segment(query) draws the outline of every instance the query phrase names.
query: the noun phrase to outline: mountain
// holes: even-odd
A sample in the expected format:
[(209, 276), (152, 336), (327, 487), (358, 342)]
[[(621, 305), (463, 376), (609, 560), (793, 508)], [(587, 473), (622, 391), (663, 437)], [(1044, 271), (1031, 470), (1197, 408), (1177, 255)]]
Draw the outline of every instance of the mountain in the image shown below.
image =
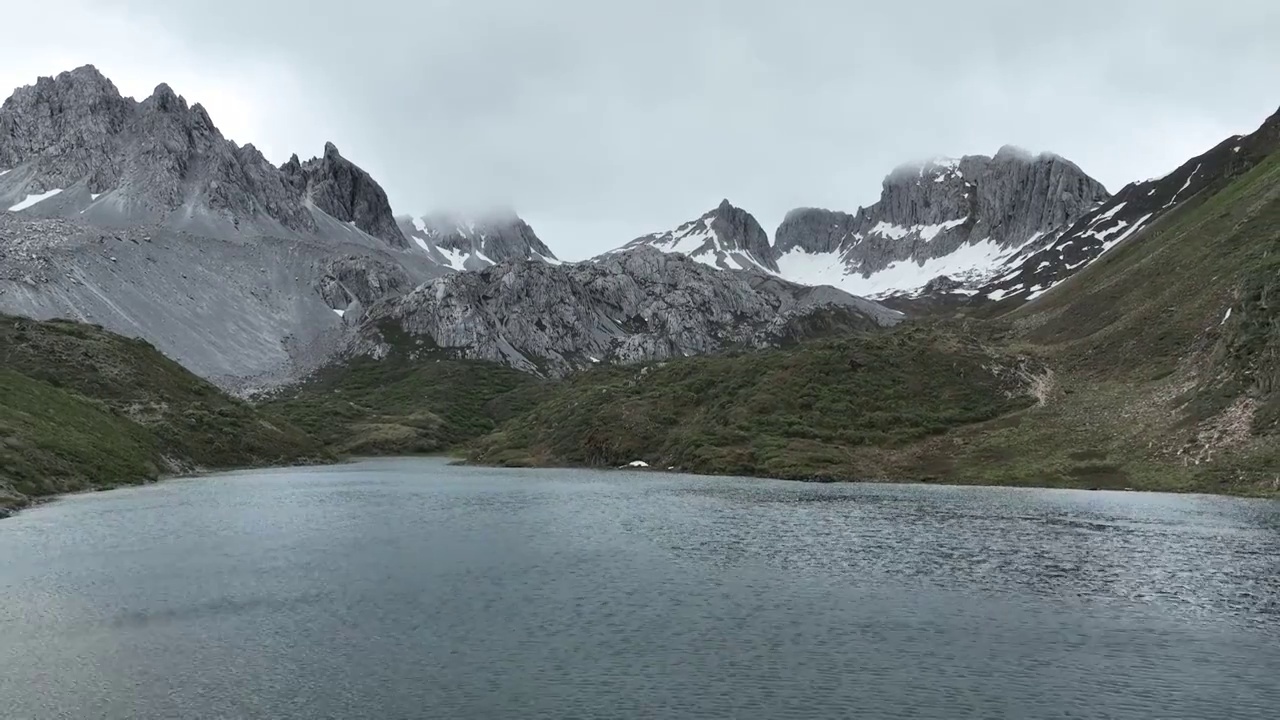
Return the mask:
[(419, 218), (401, 217), (397, 219), (401, 232), (423, 250), (443, 264), (455, 270), (475, 270), (508, 260), (525, 259), (539, 260), (555, 264), (560, 262), (528, 224), (512, 212), (497, 212), (473, 217), (466, 217), (444, 213), (425, 216)]
[(320, 231), (327, 218), (350, 224), (399, 249), (407, 244), (393, 223), (383, 190), (369, 176), (341, 157), (331, 143), (322, 157), (302, 165), (295, 158), (282, 169), (273, 168), (251, 144), (241, 148), (222, 136), (201, 104), (191, 106), (164, 83), (142, 102), (120, 96), (114, 85), (90, 65), (18, 89), (0, 108), (0, 208), (45, 217), (72, 217), (96, 224), (119, 226), (152, 224), (214, 237), (263, 233), (289, 236)]
[(732, 270), (758, 269), (776, 273), (778, 269), (767, 234), (752, 215), (741, 209), (735, 207), (726, 199), (716, 208), (697, 219), (683, 224), (674, 230), (643, 236), (612, 252), (621, 252), (644, 246), (653, 247), (668, 253), (680, 253), (713, 267)]
[(888, 326), (900, 321), (901, 314), (832, 288), (809, 288), (757, 273), (716, 270), (685, 256), (667, 254), (650, 247), (637, 247), (585, 263), (555, 265), (539, 261), (510, 260), (475, 272), (450, 274), (423, 284), (414, 291), (370, 307), (352, 354), (381, 356), (403, 335), (425, 351), (444, 351), (448, 356), (494, 361), (529, 371), (557, 376), (601, 362), (630, 363), (710, 352), (735, 346), (764, 347), (831, 330)]
[(994, 157), (968, 156), (957, 160), (939, 159), (897, 168), (884, 181), (880, 201), (853, 214), (807, 207), (791, 211), (777, 229), (773, 241), (751, 215), (725, 201), (714, 210), (671, 231), (651, 234), (634, 240), (618, 250), (645, 246), (686, 254), (706, 264), (725, 269), (753, 269), (806, 285), (831, 285), (857, 295), (878, 298), (945, 291), (973, 295), (980, 286), (1056, 239), (1080, 218), (1110, 198), (1104, 187), (1067, 160), (1052, 154), (1035, 156), (1014, 147), (1003, 147)]
[(348, 222), (372, 236), (383, 240), (393, 247), (404, 248), (408, 246), (408, 242), (400, 231), (393, 215), (385, 192), (368, 174), (341, 156), (334, 143), (326, 143), (322, 157), (300, 163), (296, 154), (281, 168), (290, 186), (300, 193), (305, 200), (334, 218)]
[(113, 84), (90, 65), (18, 89), (0, 108), (0, 311), (39, 319), (66, 318), (96, 323), (114, 332), (144, 338), (189, 369), (229, 389), (286, 382), (323, 363), (345, 328), (345, 315), (452, 269), (411, 243), (400, 230), (381, 186), (329, 143), (320, 157), (302, 162), (296, 156), (277, 169), (250, 145), (238, 146), (220, 133), (202, 106), (189, 104), (164, 84), (142, 102), (121, 96)]
[(1276, 496), (1280, 490), (1280, 124), (1278, 115), (1251, 136), (1231, 139), (1164, 178), (1128, 187), (1105, 209), (1063, 231), (1062, 243), (1089, 240), (1111, 248), (1085, 263), (1051, 291), (1017, 303), (987, 303), (992, 315), (915, 320), (889, 333), (859, 333), (762, 352), (690, 358), (582, 373), (549, 388), (539, 402), (472, 446), (472, 460), (492, 464), (617, 466), (635, 461), (699, 472), (804, 479), (893, 480), (1231, 493)]
[(858, 294), (873, 296), (921, 292), (929, 282), (944, 275), (961, 288), (973, 288), (995, 275), (1004, 264), (1041, 246), (1066, 230), (1075, 220), (1109, 198), (1105, 188), (1067, 160), (1051, 154), (1035, 156), (1007, 145), (993, 156), (969, 156), (956, 160), (940, 160), (900, 167), (884, 180), (880, 202), (851, 214), (818, 209), (801, 209), (790, 212), (776, 232), (774, 250), (780, 275), (799, 282), (831, 284)]
[(278, 416), (229, 397), (169, 359), (147, 343), (106, 332), (99, 327), (63, 321), (40, 322), (0, 314), (0, 517), (42, 495), (150, 481), (162, 475), (218, 468), (301, 462), (325, 457), (319, 443)]
[(1202, 193), (1211, 192), (1263, 162), (1280, 147), (1280, 112), (1266, 120), (1255, 133), (1228, 138), (1205, 153), (1189, 160), (1164, 177), (1127, 185), (1108, 201), (1082, 217), (1056, 238), (1018, 264), (1011, 264), (1001, 276), (982, 286), (974, 296), (978, 300), (1026, 301), (1038, 297), (1111, 249), (1146, 228), (1154, 226), (1166, 215)]

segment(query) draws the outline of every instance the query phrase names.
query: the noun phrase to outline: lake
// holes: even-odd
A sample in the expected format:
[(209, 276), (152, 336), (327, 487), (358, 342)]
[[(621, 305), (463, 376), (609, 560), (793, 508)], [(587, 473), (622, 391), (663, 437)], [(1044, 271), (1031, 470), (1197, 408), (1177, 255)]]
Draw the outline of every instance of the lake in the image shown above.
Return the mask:
[(339, 466), (239, 472), (60, 499), (0, 522), (0, 717), (9, 718), (934, 718), (1273, 718), (1280, 714), (1280, 502), (1197, 496), (893, 485), (819, 485), (622, 471), (499, 470), (450, 466), (440, 459), (368, 460)]

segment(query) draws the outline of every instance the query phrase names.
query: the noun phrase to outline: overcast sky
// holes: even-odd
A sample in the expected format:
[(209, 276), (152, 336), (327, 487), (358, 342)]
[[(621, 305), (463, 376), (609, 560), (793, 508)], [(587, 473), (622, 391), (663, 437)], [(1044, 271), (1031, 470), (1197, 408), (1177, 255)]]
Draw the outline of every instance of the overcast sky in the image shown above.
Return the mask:
[(769, 231), (796, 205), (850, 210), (875, 202), (883, 176), (897, 164), (934, 155), (991, 154), (1005, 143), (1063, 154), (1115, 191), (1128, 181), (1160, 175), (1227, 136), (1251, 131), (1280, 105), (1280, 2), (1270, 0), (1078, 0), (1051, 3), (1008, 0), (861, 2), (853, 0), (466, 0), (276, 2), (269, 0), (64, 0), (58, 3), (15, 3), (3, 11), (8, 31), (0, 42), (0, 87), (6, 90), (85, 63), (95, 63), (125, 94), (144, 97), (161, 81), (207, 109), (224, 134), (242, 144), (252, 142), (278, 164), (295, 151), (304, 158), (319, 154), (326, 139), (382, 182), (397, 214), (506, 205), (519, 211), (561, 257), (579, 259), (702, 214), (725, 197), (754, 213)]

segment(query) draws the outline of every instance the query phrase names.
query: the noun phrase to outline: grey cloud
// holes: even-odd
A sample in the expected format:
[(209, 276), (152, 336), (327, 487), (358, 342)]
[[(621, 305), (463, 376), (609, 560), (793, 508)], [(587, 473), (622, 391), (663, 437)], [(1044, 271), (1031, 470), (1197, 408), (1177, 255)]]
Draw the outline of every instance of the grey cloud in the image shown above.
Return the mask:
[(321, 148), (290, 146), (290, 138), (328, 138), (381, 179), (398, 213), (511, 205), (565, 258), (581, 258), (696, 217), (726, 196), (773, 228), (792, 206), (825, 206), (849, 211), (875, 201), (883, 175), (903, 162), (933, 155), (991, 154), (1006, 144), (1059, 153), (1111, 187), (1161, 173), (1227, 135), (1250, 131), (1280, 104), (1274, 80), (1280, 73), (1280, 5), (1271, 0), (1128, 0), (1033, 3), (996, 0), (878, 3), (820, 0), (471, 1), (286, 3), (263, 0), (115, 0), (104, 7), (159, 24), (216, 74), (222, 58), (252, 56), (294, 67), (306, 105), (269, 128), (270, 138), (235, 138), (310, 156)]

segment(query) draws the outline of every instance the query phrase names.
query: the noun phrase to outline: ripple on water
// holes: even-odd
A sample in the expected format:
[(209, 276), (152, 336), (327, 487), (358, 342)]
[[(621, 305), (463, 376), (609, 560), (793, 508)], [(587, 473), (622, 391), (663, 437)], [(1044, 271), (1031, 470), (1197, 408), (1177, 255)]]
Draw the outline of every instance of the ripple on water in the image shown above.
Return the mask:
[(1276, 504), (1215, 498), (972, 488), (809, 485), (649, 474), (455, 469), (435, 460), (385, 460), (330, 468), (252, 472), (69, 499), (0, 522), (0, 695), (12, 717), (490, 718), (495, 717), (1271, 718), (1280, 701), (1275, 671), (1280, 665), (1280, 511)]

